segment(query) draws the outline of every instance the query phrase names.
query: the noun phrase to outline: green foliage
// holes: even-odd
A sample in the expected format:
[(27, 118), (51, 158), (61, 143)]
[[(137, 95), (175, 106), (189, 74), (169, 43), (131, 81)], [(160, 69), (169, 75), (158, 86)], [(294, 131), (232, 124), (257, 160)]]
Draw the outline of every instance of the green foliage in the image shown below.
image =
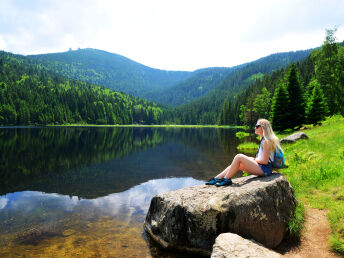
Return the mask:
[(305, 119), (305, 107), (304, 103), (303, 94), (299, 80), (299, 77), (297, 69), (295, 63), (292, 63), (289, 68), (288, 74), (286, 79), (287, 83), (286, 87), (288, 92), (289, 100), (289, 123), (288, 127), (282, 128), (284, 129), (291, 128), (293, 129), (295, 127), (300, 126), (304, 123)]
[(343, 236), (344, 228), (344, 212), (343, 199), (344, 193), (343, 189), (344, 181), (344, 159), (341, 158), (342, 153), (341, 149), (344, 144), (344, 120), (342, 116), (337, 116), (326, 119), (321, 126), (316, 126), (306, 132), (309, 139), (296, 142), (296, 143), (283, 146), (284, 151), (289, 167), (283, 170), (283, 172), (293, 187), (295, 194), (299, 201), (314, 208), (325, 209), (329, 210), (328, 216), (331, 230), (330, 242), (332, 249), (344, 255), (344, 240)]
[(43, 65), (46, 70), (56, 73), (61, 76), (102, 86), (118, 91), (125, 92), (132, 95), (146, 98), (152, 93), (172, 86), (190, 77), (192, 74), (191, 72), (177, 71), (169, 71), (154, 69), (135, 62), (123, 56), (96, 49), (87, 48), (74, 51), (59, 53), (36, 55), (29, 56), (30, 62), (39, 65)]
[(242, 143), (237, 146), (237, 149), (240, 150), (257, 150), (258, 146), (257, 143), (253, 142), (244, 142), (246, 143)]
[(273, 128), (278, 131), (283, 130), (289, 127), (290, 123), (290, 115), (289, 96), (286, 87), (281, 82), (275, 92), (274, 99), (273, 97), (272, 112), (272, 118), (271, 120)]
[(5, 125), (55, 124), (75, 123), (102, 124), (127, 124), (131, 123), (150, 124), (155, 124), (160, 123), (169, 117), (169, 112), (164, 108), (154, 103), (101, 87), (84, 82), (70, 80), (45, 71), (42, 67), (30, 63), (31, 61), (25, 57), (4, 52), (0, 52), (0, 124)]
[[(253, 103), (255, 95), (250, 101), (249, 105), (246, 105), (247, 97), (245, 89), (258, 82), (265, 80), (267, 74), (271, 74), (275, 71), (288, 66), (290, 62), (296, 62), (302, 60), (308, 56), (311, 50), (306, 50), (304, 51), (291, 52), (274, 54), (260, 59), (253, 62), (233, 67), (226, 78), (219, 83), (216, 87), (211, 90), (204, 96), (194, 101), (177, 108), (174, 113), (175, 116), (181, 124), (214, 124), (220, 120), (219, 117), (223, 117), (220, 113), (224, 111), (223, 105), (227, 99), (231, 105), (229, 106), (231, 114), (233, 112), (233, 124), (241, 125), (244, 123), (249, 124), (253, 122), (258, 117), (253, 110)], [(240, 121), (239, 117), (241, 104), (247, 107), (243, 123)], [(266, 89), (271, 89), (268, 85)], [(262, 74), (266, 75), (262, 78)], [(240, 96), (242, 92), (244, 95)]]
[(310, 82), (311, 86), (308, 88), (312, 88), (312, 93), (310, 96), (307, 107), (307, 123), (316, 124), (321, 121), (325, 119), (325, 118), (328, 113), (327, 103), (326, 103), (324, 95), (320, 86), (320, 85), (316, 79), (315, 79)]
[(343, 98), (344, 94), (343, 77), (344, 58), (343, 49), (335, 42), (336, 38), (335, 37), (336, 29), (326, 29), (326, 39), (324, 43), (321, 48), (312, 52), (312, 56), (315, 63), (315, 72), (316, 78), (319, 82), (324, 93), (326, 97), (328, 106), (329, 107), (330, 115), (340, 113), (344, 114), (343, 110), (344, 102)]
[(241, 139), (250, 135), (249, 133), (241, 131), (237, 132), (236, 133), (236, 137), (240, 139)]
[(260, 118), (264, 118), (268, 119), (269, 117), (270, 110), (271, 106), (271, 94), (265, 87), (262, 89), (262, 93), (257, 95), (254, 101), (253, 106), (253, 111), (256, 112), (257, 116)]
[(300, 239), (303, 227), (304, 227), (304, 221), (305, 209), (303, 204), (299, 202), (295, 210), (291, 215), (288, 222), (287, 229), (287, 238), (292, 241), (297, 241)]

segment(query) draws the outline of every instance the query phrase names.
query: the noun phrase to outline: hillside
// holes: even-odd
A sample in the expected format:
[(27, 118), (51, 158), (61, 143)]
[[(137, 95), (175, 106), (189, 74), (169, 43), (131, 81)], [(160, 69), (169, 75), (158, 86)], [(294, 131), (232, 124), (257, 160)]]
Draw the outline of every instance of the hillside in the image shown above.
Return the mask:
[(169, 88), (158, 91), (146, 97), (151, 100), (165, 105), (172, 106), (179, 106), (188, 103), (205, 95), (211, 90), (217, 86), (220, 82), (226, 78), (229, 73), (232, 73), (237, 69), (233, 68), (219, 68), (208, 68), (197, 70), (192, 73), (192, 76), (180, 82)]
[(140, 97), (145, 97), (150, 93), (173, 85), (191, 76), (192, 72), (178, 71), (170, 71), (155, 69), (145, 66), (120, 55), (100, 50), (87, 48), (59, 53), (32, 55), (27, 56), (33, 63), (44, 66), (48, 70), (56, 73), (62, 76), (103, 86), (118, 91), (125, 92), (132, 95)]
[[(309, 54), (309, 50), (274, 54), (252, 62), (230, 68), (220, 67), (200, 69), (193, 72), (179, 71), (168, 71), (150, 68), (129, 59), (123, 56), (96, 49), (80, 49), (78, 50), (52, 54), (32, 55), (28, 56), (35, 64), (44, 66), (48, 70), (56, 73), (62, 76), (103, 86), (112, 89), (130, 94), (169, 106), (178, 106), (189, 103), (200, 98), (202, 103), (208, 99), (217, 99), (218, 94), (221, 97), (228, 96), (229, 91), (234, 94), (245, 87), (257, 78), (261, 77), (265, 74), (286, 66), (291, 62), (296, 62), (304, 58)], [(213, 103), (209, 103), (212, 110), (213, 108)], [(192, 106), (198, 105), (196, 101)], [(224, 101), (220, 99), (221, 105)]]
[(256, 81), (256, 79), (260, 79), (264, 77), (264, 74), (270, 74), (275, 71), (288, 66), (292, 62), (298, 62), (308, 57), (311, 51), (312, 50), (305, 50), (301, 51), (280, 53), (270, 55), (249, 63), (244, 64), (239, 66), (214, 88), (206, 95), (188, 104), (184, 105), (177, 109), (176, 116), (180, 118), (179, 122), (183, 124), (213, 124), (217, 123), (218, 117), (224, 101), (233, 97), (237, 94), (243, 91), (250, 85)]
[(165, 109), (152, 102), (88, 83), (63, 77), (47, 70), (41, 65), (32, 64), (32, 60), (24, 56), (16, 55), (2, 51), (0, 51), (0, 125), (15, 125), (48, 124), (84, 123), (93, 124), (127, 124), (138, 123), (147, 124), (162, 123), (167, 112)]

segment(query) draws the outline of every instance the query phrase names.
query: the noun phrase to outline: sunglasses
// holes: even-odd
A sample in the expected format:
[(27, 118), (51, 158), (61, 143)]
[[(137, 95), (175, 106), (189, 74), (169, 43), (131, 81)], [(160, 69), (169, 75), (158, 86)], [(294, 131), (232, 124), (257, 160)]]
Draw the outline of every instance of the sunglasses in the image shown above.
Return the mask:
[(256, 124), (255, 127), (255, 129), (257, 129), (262, 126), (258, 124)]

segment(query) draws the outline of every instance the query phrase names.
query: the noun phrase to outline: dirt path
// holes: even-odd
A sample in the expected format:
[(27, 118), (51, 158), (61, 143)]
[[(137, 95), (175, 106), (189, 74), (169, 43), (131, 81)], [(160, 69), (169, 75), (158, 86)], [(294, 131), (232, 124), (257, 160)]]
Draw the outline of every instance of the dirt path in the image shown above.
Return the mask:
[(327, 211), (322, 210), (315, 209), (309, 208), (306, 208), (305, 221), (305, 227), (302, 233), (301, 240), (297, 246), (285, 248), (283, 257), (291, 257), (296, 258), (300, 257), (315, 258), (323, 258), (342, 257), (330, 251), (328, 243), (328, 239), (330, 234), (330, 229), (328, 221)]

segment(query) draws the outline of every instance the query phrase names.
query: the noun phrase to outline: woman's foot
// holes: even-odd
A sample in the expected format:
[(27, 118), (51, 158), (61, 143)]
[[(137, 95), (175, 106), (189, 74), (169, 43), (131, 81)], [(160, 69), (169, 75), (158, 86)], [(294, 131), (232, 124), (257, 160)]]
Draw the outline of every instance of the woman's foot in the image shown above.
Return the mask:
[(219, 179), (215, 177), (213, 178), (212, 178), (207, 182), (204, 184), (209, 185), (215, 185), (217, 183), (222, 181), (222, 179)]
[(232, 185), (232, 181), (231, 179), (227, 179), (225, 178), (221, 181), (216, 183), (217, 188), (218, 187), (223, 186), (227, 186)]

